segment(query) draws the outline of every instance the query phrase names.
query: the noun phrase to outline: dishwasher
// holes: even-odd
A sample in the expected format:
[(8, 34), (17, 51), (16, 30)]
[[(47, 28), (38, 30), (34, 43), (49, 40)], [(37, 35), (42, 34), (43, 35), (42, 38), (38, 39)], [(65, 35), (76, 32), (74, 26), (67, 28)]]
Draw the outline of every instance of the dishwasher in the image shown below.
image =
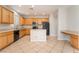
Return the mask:
[(15, 30), (14, 33), (14, 42), (18, 40), (19, 40), (19, 30)]

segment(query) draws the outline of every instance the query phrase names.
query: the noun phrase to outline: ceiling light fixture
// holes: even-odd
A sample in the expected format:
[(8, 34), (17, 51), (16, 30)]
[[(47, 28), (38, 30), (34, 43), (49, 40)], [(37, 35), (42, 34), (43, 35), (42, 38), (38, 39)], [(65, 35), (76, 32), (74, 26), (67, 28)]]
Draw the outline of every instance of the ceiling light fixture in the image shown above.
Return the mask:
[(19, 7), (22, 7), (22, 5), (19, 5)]
[(32, 8), (36, 7), (34, 6), (36, 5), (32, 5)]

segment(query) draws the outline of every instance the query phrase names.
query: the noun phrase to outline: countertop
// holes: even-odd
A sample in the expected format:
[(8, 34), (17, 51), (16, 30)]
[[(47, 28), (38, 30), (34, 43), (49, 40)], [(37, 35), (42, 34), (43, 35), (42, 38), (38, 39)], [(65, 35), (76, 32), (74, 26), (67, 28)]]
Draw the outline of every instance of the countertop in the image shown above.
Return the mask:
[(62, 32), (62, 33), (70, 35), (79, 35), (79, 32), (75, 31), (65, 30), (60, 32)]
[[(4, 29), (0, 30), (0, 34), (1, 33), (12, 31), (18, 30), (27, 29), (31, 29), (33, 28), (13, 28), (9, 29)], [(34, 30), (44, 30), (46, 29), (32, 29)]]
[(12, 31), (19, 30), (26, 29), (28, 28), (12, 28), (10, 29), (4, 29), (0, 30), (0, 34), (1, 33)]

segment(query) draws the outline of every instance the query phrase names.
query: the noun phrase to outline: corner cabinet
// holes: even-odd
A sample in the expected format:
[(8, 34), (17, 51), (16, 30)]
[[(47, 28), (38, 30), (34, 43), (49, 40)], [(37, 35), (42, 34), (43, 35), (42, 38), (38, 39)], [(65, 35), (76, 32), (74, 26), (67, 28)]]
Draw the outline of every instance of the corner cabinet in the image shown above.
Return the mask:
[(0, 24), (13, 24), (14, 22), (14, 16), (13, 12), (1, 6), (0, 7)]

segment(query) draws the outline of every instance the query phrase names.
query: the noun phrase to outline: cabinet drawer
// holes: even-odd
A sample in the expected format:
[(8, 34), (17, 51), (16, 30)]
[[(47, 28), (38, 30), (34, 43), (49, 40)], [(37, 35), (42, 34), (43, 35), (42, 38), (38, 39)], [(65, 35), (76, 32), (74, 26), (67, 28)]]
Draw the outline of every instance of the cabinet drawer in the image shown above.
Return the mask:
[(0, 33), (0, 38), (2, 36), (6, 36), (6, 33)]
[(13, 42), (14, 40), (14, 35), (9, 35), (7, 36), (8, 44), (9, 44)]
[(9, 35), (13, 34), (13, 31), (9, 31), (11, 32), (7, 32), (7, 35)]

